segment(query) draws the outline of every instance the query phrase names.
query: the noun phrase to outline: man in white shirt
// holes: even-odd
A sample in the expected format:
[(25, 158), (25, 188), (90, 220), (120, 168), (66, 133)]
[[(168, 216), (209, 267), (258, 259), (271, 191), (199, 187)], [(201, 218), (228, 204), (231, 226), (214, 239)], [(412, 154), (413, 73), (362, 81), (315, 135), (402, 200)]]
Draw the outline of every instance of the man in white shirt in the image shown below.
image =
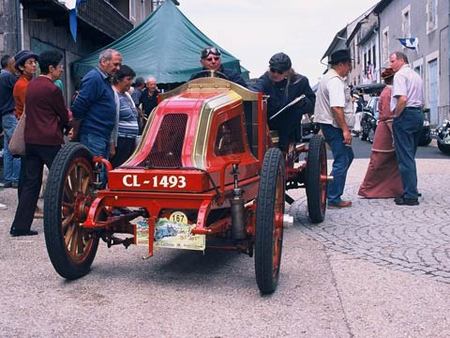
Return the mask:
[(330, 61), (331, 67), (324, 76), (320, 82), (316, 95), (315, 112), (315, 121), (319, 123), (323, 134), (332, 151), (334, 159), (332, 171), (333, 181), (328, 184), (328, 208), (342, 208), (351, 206), (353, 202), (340, 199), (344, 191), (347, 173), (354, 157), (353, 151), (351, 147), (352, 139), (351, 131), (354, 121), (353, 108), (349, 86), (345, 83), (345, 78), (351, 70), (352, 66), (350, 54), (349, 50), (338, 50), (331, 54)]
[(396, 198), (394, 202), (398, 205), (406, 205), (411, 206), (418, 205), (417, 174), (415, 156), (424, 120), (422, 109), (423, 105), (423, 82), (420, 76), (409, 66), (407, 56), (401, 52), (395, 52), (390, 55), (390, 66), (395, 72), (393, 83), (391, 106), (394, 117), (393, 125), (394, 143), (395, 148), (404, 190), (403, 195)]

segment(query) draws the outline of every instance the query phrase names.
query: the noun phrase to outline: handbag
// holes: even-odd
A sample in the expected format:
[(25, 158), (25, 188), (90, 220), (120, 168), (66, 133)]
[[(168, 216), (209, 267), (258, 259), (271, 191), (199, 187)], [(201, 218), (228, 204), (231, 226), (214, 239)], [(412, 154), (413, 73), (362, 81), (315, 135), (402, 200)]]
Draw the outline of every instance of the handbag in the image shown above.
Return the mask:
[(12, 155), (16, 155), (23, 156), (25, 155), (25, 140), (24, 136), (25, 133), (26, 115), (24, 111), (11, 137), (9, 144), (9, 150)]

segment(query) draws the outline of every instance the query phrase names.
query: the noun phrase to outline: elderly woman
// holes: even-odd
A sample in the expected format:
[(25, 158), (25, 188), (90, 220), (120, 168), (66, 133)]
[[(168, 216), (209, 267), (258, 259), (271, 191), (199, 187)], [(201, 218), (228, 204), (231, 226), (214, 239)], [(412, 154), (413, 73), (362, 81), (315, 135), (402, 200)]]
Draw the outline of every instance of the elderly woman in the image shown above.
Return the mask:
[(111, 161), (113, 167), (118, 167), (128, 159), (134, 151), (136, 146), (136, 140), (139, 132), (138, 117), (138, 113), (133, 100), (128, 92), (135, 76), (136, 76), (135, 72), (127, 65), (122, 65), (113, 77), (113, 88), (118, 97), (119, 109), (118, 134), (117, 147), (115, 154)]
[(41, 75), (31, 81), (28, 85), (25, 99), (26, 113), (26, 123), (24, 135), (26, 147), (26, 152), (23, 158), (25, 165), (23, 185), (22, 190), (19, 196), (19, 201), (15, 216), (10, 232), (11, 236), (24, 236), (37, 235), (36, 231), (30, 229), (42, 182), (42, 176), (44, 163), (49, 169), (63, 142), (63, 130), (68, 122), (68, 113), (61, 90), (53, 82), (60, 77), (64, 69), (61, 63), (63, 57), (58, 51), (46, 51), (39, 56)]
[(390, 109), (391, 94), (394, 72), (391, 68), (387, 68), (382, 72), (382, 77), (386, 85), (380, 95), (379, 102), (379, 119), (374, 138), (369, 165), (363, 182), (359, 190), (358, 195), (367, 198), (387, 198), (398, 197), (402, 195), (403, 189), (397, 161), (393, 144), (392, 123), (393, 119), (393, 115)]

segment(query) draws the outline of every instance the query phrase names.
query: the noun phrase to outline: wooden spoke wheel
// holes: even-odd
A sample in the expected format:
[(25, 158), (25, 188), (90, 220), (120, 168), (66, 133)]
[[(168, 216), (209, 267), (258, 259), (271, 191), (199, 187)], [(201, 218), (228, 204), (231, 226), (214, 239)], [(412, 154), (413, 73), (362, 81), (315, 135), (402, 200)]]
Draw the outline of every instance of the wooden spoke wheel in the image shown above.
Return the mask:
[(327, 197), (327, 160), (325, 144), (323, 137), (319, 135), (314, 135), (311, 139), (309, 143), (308, 158), (307, 158), (305, 186), (306, 190), (308, 211), (309, 217), (312, 223), (319, 223), (323, 221), (325, 216)]
[(257, 200), (256, 217), (255, 259), (255, 268), (257, 284), (262, 294), (269, 294), (274, 292), (278, 283), (282, 251), (283, 233), (283, 221), (285, 201), (285, 165), (282, 153), (278, 148), (270, 148), (265, 155), (261, 172), (261, 176), (258, 196)]
[(94, 259), (97, 251), (99, 239), (91, 232), (87, 231), (81, 227), (87, 216), (88, 209), (94, 198), (95, 189), (93, 184), (94, 178), (92, 156), (86, 147), (78, 143), (69, 143), (60, 150), (55, 158), (50, 171), (46, 189), (44, 205), (44, 230), (47, 249), (50, 259), (56, 271), (63, 277), (69, 279), (76, 279), (87, 274)]

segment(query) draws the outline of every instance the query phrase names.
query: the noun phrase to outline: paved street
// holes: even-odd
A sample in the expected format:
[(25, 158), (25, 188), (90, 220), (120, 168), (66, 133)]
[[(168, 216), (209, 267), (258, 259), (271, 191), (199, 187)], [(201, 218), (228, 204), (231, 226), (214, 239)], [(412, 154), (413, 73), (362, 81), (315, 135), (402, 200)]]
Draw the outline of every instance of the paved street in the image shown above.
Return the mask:
[(2, 273), (0, 280), (0, 336), (56, 336), (61, 337), (130, 336), (179, 337), (300, 337), (450, 337), (450, 244), (449, 205), (450, 157), (441, 155), (435, 146), (419, 149), (419, 188), (423, 196), (418, 207), (396, 207), (392, 200), (361, 200), (355, 195), (367, 167), (368, 144), (356, 141), (355, 148), (359, 155), (350, 169), (346, 195), (354, 201), (354, 206), (347, 210), (327, 210), (325, 223), (311, 226), (306, 216), (304, 190), (293, 192), (298, 200), (287, 209), (296, 218), (296, 223), (285, 231), (280, 283), (275, 295), (260, 297), (255, 281), (253, 259), (236, 253), (209, 252), (203, 257), (200, 253), (160, 250), (149, 260), (141, 260), (146, 251), (143, 247), (115, 247), (109, 249), (102, 243), (90, 274), (79, 280), (71, 282), (64, 281), (54, 271), (47, 256), (41, 219), (32, 226), (41, 234), (30, 238), (10, 238), (8, 233), (16, 201), (16, 191), (11, 189), (0, 191), (0, 202), (11, 206), (0, 214), (0, 266)]

